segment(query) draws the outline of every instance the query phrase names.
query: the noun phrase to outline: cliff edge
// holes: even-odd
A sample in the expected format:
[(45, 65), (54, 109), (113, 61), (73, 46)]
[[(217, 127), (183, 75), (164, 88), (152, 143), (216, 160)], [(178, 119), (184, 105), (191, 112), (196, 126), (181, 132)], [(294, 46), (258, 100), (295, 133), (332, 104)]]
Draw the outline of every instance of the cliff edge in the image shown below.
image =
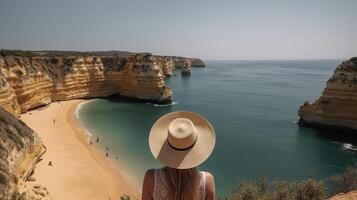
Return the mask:
[(329, 128), (350, 132), (357, 133), (357, 56), (349, 60), (344, 62), (337, 67), (332, 76), (327, 82), (327, 85), (319, 99), (318, 99), (313, 103), (305, 102), (305, 104), (300, 107), (298, 114), (300, 118), (300, 124), (314, 127)]
[[(5, 200), (10, 199), (16, 199), (20, 197), (26, 197), (26, 199), (31, 199), (36, 197), (35, 191), (41, 194), (42, 197), (48, 195), (45, 189), (38, 185), (31, 187), (26, 185), (25, 183), (31, 175), (36, 164), (45, 150), (41, 140), (36, 133), (32, 131), (29, 127), (6, 111), (0, 107), (0, 197)], [(44, 191), (37, 191), (42, 190)]]
[(352, 200), (357, 199), (357, 190), (352, 190), (354, 191), (351, 191), (347, 193), (343, 193), (335, 195), (327, 200)]
[(52, 102), (80, 98), (85, 98), (104, 97), (117, 94), (127, 97), (161, 103), (168, 103), (172, 101), (172, 93), (171, 89), (165, 86), (163, 73), (160, 65), (156, 58), (150, 54), (135, 54), (127, 57), (117, 56), (93, 56), (85, 55), (76, 56), (66, 55), (62, 56), (44, 55), (36, 55), (34, 56), (24, 56), (12, 55), (0, 56), (0, 106), (16, 116), (40, 106), (46, 105)]

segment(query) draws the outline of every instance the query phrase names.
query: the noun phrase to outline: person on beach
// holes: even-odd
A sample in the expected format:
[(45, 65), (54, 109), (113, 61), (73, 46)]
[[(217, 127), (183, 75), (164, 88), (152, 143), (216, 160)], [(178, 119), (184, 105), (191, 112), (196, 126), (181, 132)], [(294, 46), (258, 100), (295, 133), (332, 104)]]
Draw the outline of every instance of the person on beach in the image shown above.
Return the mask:
[(198, 171), (197, 167), (205, 161), (213, 151), (215, 143), (215, 131), (212, 125), (201, 115), (191, 112), (180, 111), (167, 114), (157, 120), (151, 129), (149, 137), (149, 144), (151, 152), (155, 158), (165, 166), (160, 169), (151, 169), (146, 172), (142, 189), (142, 200), (215, 200), (215, 188), (214, 177), (208, 172)]
[(99, 141), (99, 137), (97, 135), (96, 142), (97, 144)]

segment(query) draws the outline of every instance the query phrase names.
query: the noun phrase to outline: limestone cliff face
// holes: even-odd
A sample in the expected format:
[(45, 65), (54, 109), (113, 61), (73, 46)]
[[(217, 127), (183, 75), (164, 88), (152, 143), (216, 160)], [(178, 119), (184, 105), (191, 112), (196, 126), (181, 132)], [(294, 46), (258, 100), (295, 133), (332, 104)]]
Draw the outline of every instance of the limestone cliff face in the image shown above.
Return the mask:
[(172, 58), (170, 57), (157, 57), (158, 65), (161, 71), (165, 77), (171, 77), (173, 74), (174, 68), (175, 70), (175, 65)]
[(180, 69), (183, 67), (184, 67), (185, 63), (185, 62), (189, 62), (191, 61), (187, 58), (179, 57), (172, 57), (174, 64), (175, 68)]
[(188, 62), (191, 68), (191, 66), (194, 67), (205, 67), (205, 63), (200, 59), (196, 58), (192, 58), (178, 57), (171, 57), (173, 61), (176, 68), (180, 69), (186, 65)]
[(347, 130), (357, 133), (357, 57), (354, 57), (338, 66), (330, 79), (328, 80), (327, 85), (320, 98), (311, 104), (307, 102), (299, 108), (300, 123), (302, 124), (320, 127), (328, 127)]
[(180, 69), (181, 69), (181, 74), (186, 75), (190, 75), (191, 71), (191, 67), (205, 67), (205, 63), (201, 60), (197, 58), (193, 58), (177, 57), (171, 57), (173, 61), (175, 68)]
[(5, 200), (10, 199), (16, 199), (21, 194), (27, 190), (24, 185), (24, 183), (30, 175), (41, 155), (44, 153), (45, 149), (38, 135), (22, 122), (0, 107), (0, 198)]
[(164, 76), (156, 58), (150, 54), (138, 54), (127, 57), (107, 56), (30, 56), (32, 57), (7, 55), (8, 56), (0, 56), (0, 106), (16, 116), (29, 110), (56, 101), (84, 98), (101, 97), (115, 94), (119, 94), (123, 96), (162, 103), (167, 103), (171, 101), (172, 91), (164, 85)]
[(177, 69), (181, 70), (181, 74), (186, 75), (190, 75), (191, 73), (191, 67), (205, 67), (205, 63), (201, 60), (197, 58), (174, 57), (170, 56), (155, 56), (157, 59), (159, 67), (165, 77), (169, 77), (173, 75), (173, 70)]
[(205, 67), (205, 63), (200, 59), (196, 58), (191, 58), (189, 59), (191, 63), (192, 68), (193, 67)]
[(344, 193), (338, 194), (328, 199), (329, 200), (353, 200), (357, 199), (357, 190), (354, 190), (347, 193)]
[(184, 75), (190, 75), (191, 73), (191, 62), (188, 60), (184, 60), (183, 62), (183, 66), (181, 68), (181, 74)]

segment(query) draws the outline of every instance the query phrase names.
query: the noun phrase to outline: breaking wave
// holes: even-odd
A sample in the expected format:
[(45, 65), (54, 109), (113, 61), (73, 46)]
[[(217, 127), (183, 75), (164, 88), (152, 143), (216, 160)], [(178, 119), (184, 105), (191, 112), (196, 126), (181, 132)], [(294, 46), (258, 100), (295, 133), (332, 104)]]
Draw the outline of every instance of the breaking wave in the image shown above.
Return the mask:
[(157, 107), (163, 107), (175, 105), (179, 103), (180, 102), (177, 102), (173, 101), (172, 103), (168, 104), (159, 104), (147, 103), (147, 104)]
[(357, 151), (357, 146), (351, 145), (353, 144), (345, 143), (341, 146), (343, 146), (343, 149), (353, 151)]

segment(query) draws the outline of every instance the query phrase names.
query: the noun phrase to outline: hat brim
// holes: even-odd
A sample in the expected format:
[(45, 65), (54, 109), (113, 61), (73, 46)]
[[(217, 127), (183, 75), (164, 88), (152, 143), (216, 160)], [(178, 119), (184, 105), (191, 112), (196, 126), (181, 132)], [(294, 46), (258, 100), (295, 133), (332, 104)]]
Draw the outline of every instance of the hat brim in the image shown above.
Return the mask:
[[(214, 148), (216, 139), (215, 135), (215, 131), (213, 127), (207, 119), (200, 115), (196, 113), (184, 111), (180, 111), (167, 114), (158, 119), (155, 123), (151, 129), (149, 137), (149, 143), (150, 149), (154, 157), (163, 164), (169, 167), (179, 169), (186, 169), (195, 167), (199, 165), (205, 161), (209, 157), (212, 152)], [(167, 141), (168, 129), (170, 122), (177, 118), (186, 118), (192, 121), (195, 126), (197, 133), (197, 140), (193, 147), (187, 150), (177, 150), (173, 148), (169, 145)]]

